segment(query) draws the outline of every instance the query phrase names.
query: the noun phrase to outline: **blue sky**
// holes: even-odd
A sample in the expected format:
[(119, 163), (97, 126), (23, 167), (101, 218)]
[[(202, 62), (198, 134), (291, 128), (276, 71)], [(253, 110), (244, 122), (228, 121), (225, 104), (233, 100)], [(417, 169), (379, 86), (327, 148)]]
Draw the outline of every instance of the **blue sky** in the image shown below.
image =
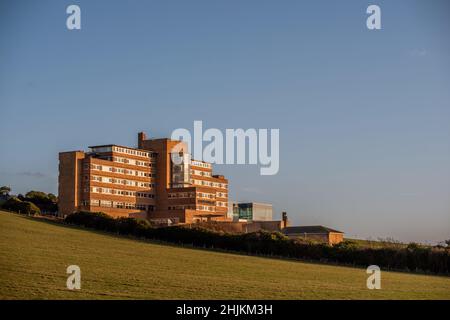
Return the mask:
[[(285, 210), (294, 224), (321, 224), (344, 230), (348, 236), (367, 238), (390, 237), (406, 241), (439, 241), (450, 238), (450, 40), (449, 36), (449, 1), (88, 1), (4, 1), (0, 2), (0, 130), (1, 136), (0, 185), (11, 185), (15, 193), (36, 189), (57, 193), (58, 151), (85, 149), (88, 145), (112, 143), (135, 146), (137, 132), (143, 130), (153, 137), (166, 137), (176, 128), (192, 128), (194, 120), (203, 120), (204, 128), (280, 128), (280, 172), (274, 176), (260, 176), (258, 166), (231, 165), (216, 166), (216, 170), (230, 178), (230, 197), (236, 200), (274, 203), (276, 217)], [(382, 31), (369, 31), (366, 27), (366, 7), (377, 3), (382, 9)], [(82, 30), (67, 31), (65, 9), (70, 4), (80, 5), (82, 13)]]

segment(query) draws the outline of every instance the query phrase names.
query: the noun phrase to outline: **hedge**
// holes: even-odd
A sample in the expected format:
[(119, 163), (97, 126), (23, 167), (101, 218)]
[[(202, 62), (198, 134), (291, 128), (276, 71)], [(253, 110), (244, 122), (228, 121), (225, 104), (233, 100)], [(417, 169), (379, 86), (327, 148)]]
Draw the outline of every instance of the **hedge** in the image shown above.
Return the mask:
[(273, 256), (316, 261), (366, 267), (370, 265), (377, 265), (384, 270), (398, 270), (450, 275), (450, 252), (448, 248), (425, 247), (417, 245), (412, 245), (402, 248), (364, 248), (355, 246), (348, 242), (343, 242), (334, 246), (318, 243), (311, 243), (289, 239), (280, 233), (263, 231), (243, 234), (232, 234), (208, 230), (200, 227), (189, 228), (181, 226), (162, 227), (158, 228), (152, 227), (147, 221), (137, 220), (133, 218), (121, 218), (115, 219), (103, 213), (79, 212), (66, 217), (66, 223), (123, 235), (130, 235), (142, 238), (198, 247), (240, 252), (255, 255)]

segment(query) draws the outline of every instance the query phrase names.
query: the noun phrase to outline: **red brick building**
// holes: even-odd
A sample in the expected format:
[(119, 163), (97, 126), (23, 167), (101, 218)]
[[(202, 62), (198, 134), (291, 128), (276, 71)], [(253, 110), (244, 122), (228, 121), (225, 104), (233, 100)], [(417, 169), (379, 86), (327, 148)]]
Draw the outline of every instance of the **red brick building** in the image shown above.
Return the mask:
[[(166, 139), (147, 139), (145, 133), (138, 133), (138, 149), (116, 145), (91, 146), (89, 152), (77, 151), (59, 153), (59, 213), (65, 215), (80, 211), (104, 212), (114, 217), (140, 217), (163, 223), (186, 223), (214, 220), (227, 221), (228, 201), (228, 180), (219, 175), (212, 175), (212, 164), (190, 159), (185, 142)], [(172, 155), (176, 150), (176, 156), (183, 158), (181, 165), (172, 161)]]
[(282, 229), (282, 232), (288, 237), (293, 239), (297, 238), (305, 240), (310, 240), (314, 241), (327, 243), (331, 245), (337, 244), (343, 241), (344, 237), (344, 232), (333, 229), (318, 225), (320, 226), (288, 226)]

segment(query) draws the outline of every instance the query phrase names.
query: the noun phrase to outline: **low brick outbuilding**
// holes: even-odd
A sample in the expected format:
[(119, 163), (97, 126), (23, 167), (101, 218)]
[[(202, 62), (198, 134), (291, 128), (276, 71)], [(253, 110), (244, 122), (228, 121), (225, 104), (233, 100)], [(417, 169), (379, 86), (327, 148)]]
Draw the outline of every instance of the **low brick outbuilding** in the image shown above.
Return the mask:
[(291, 226), (282, 229), (282, 233), (291, 238), (299, 238), (303, 239), (324, 242), (330, 244), (330, 245), (337, 244), (343, 241), (344, 236), (343, 232), (326, 227), (322, 226)]

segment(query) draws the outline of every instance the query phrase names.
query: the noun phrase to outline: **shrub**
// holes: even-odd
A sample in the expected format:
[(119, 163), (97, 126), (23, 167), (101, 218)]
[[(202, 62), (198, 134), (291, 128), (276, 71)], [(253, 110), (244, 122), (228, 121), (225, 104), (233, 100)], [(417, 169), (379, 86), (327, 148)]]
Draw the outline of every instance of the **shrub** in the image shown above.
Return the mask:
[(23, 214), (40, 214), (40, 210), (37, 206), (32, 203), (28, 201), (22, 201), (16, 197), (12, 197), (9, 199), (4, 203), (3, 202), (2, 208), (15, 212)]
[(31, 191), (25, 194), (25, 196), (21, 196), (21, 200), (24, 201), (28, 201), (33, 203), (43, 211), (46, 212), (56, 212), (57, 210), (57, 200), (56, 196), (50, 193), (48, 194), (44, 192), (38, 191)]
[(7, 201), (3, 203), (2, 208), (8, 210), (16, 212), (19, 212), (20, 208), (20, 204), (22, 201), (16, 197), (12, 197), (7, 200)]
[(143, 237), (145, 234), (145, 230), (151, 226), (148, 222), (148, 221), (133, 219), (135, 218), (118, 218), (115, 222), (116, 230), (119, 234), (130, 235), (134, 235), (139, 237)]
[(407, 245), (407, 249), (411, 250), (415, 251), (413, 250), (418, 250), (420, 247), (421, 246), (417, 243), (412, 242)]
[(74, 214), (68, 215), (64, 220), (68, 223), (78, 225), (89, 228), (94, 228), (92, 229), (114, 232), (116, 231), (116, 225), (115, 219), (103, 213), (97, 212), (79, 212)]
[(390, 246), (375, 248), (359, 247), (356, 242), (346, 241), (334, 246), (326, 244), (292, 240), (277, 232), (258, 231), (253, 233), (237, 234), (218, 232), (199, 227), (188, 228), (181, 226), (154, 228), (146, 221), (129, 218), (122, 218), (114, 219), (103, 213), (80, 212), (68, 216), (65, 220), (68, 223), (105, 231), (180, 244), (191, 245), (196, 247), (220, 249), (260, 255), (268, 255), (355, 265), (356, 266), (367, 266), (375, 264), (385, 269), (391, 269), (428, 272), (440, 274), (450, 274), (450, 250), (435, 248), (411, 244), (407, 247), (401, 246)]
[(21, 204), (21, 213), (34, 215), (35, 214), (40, 214), (41, 212), (41, 211), (36, 205), (31, 202), (27, 201), (23, 201)]

